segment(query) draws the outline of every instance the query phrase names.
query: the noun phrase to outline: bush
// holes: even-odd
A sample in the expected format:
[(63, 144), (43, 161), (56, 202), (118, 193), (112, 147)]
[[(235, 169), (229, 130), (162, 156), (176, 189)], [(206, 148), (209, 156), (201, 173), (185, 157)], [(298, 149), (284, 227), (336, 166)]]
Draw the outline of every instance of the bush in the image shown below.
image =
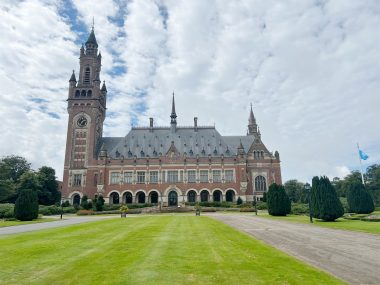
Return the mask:
[(105, 202), (103, 197), (101, 196), (99, 196), (94, 199), (94, 203), (96, 211), (103, 211), (104, 207), (104, 202)]
[(267, 207), (267, 203), (262, 201), (258, 201), (256, 202), (257, 204), (256, 206), (258, 210), (265, 210), (269, 209)]
[(202, 212), (216, 212), (216, 208), (214, 207), (204, 207), (203, 209), (202, 207)]
[(360, 214), (368, 214), (374, 211), (374, 209), (375, 209), (373, 200), (370, 194), (366, 189), (362, 183), (356, 181), (349, 185), (348, 190), (347, 200), (349, 208), (349, 211), (352, 212)]
[(83, 209), (88, 210), (90, 210), (92, 207), (92, 202), (89, 202), (88, 199), (87, 195), (84, 195), (81, 200), (81, 204), (80, 205)]
[(241, 205), (243, 202), (240, 196), (239, 196), (237, 200), (237, 205)]
[(22, 221), (29, 221), (38, 218), (38, 207), (39, 209), (37, 192), (29, 189), (22, 189), (19, 193), (18, 197), (15, 204), (14, 211), (15, 218)]
[(300, 215), (309, 214), (309, 205), (307, 204), (296, 203), (292, 203), (291, 208), (291, 213), (296, 215)]
[(60, 215), (62, 210), (61, 207), (57, 207), (56, 205), (49, 206), (45, 206), (41, 205), (39, 207), (39, 214), (47, 216), (48, 215)]
[(14, 218), (14, 204), (6, 203), (8, 204), (0, 204), (0, 219), (9, 219)]
[(255, 209), (251, 207), (243, 207), (245, 208), (240, 208), (240, 212), (255, 212)]
[(77, 215), (93, 215), (96, 213), (92, 210), (79, 210), (77, 213)]
[(312, 181), (311, 198), (311, 212), (313, 217), (327, 221), (333, 221), (339, 217), (343, 216), (344, 212), (341, 202), (338, 198), (334, 188), (327, 177), (319, 177), (315, 176)]
[(285, 216), (290, 213), (291, 209), (291, 204), (288, 195), (287, 195), (283, 186), (273, 183), (269, 188), (269, 190), (267, 196), (268, 213), (271, 215), (276, 216)]
[(344, 212), (345, 213), (351, 212), (349, 210), (348, 201), (347, 203), (347, 198), (343, 197), (339, 197), (339, 199), (342, 205)]
[(232, 206), (232, 204), (233, 203), (224, 201), (222, 202), (212, 202), (206, 201), (208, 202), (199, 202), (199, 205), (205, 207), (221, 207), (228, 208)]
[(69, 207), (70, 206), (70, 202), (68, 201), (66, 201), (62, 203), (62, 207)]

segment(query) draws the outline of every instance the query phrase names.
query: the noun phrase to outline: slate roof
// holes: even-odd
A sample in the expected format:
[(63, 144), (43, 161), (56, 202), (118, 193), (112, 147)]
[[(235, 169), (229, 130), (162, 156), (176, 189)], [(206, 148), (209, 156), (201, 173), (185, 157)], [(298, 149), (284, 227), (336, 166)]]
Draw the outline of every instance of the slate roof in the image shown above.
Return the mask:
[(94, 44), (97, 48), (98, 46), (97, 41), (95, 36), (94, 29), (92, 29), (90, 34), (86, 42), (86, 46), (88, 44)]
[(193, 127), (177, 127), (176, 131), (172, 132), (169, 127), (156, 127), (151, 130), (147, 127), (141, 128), (134, 128), (124, 137), (105, 137), (102, 140), (107, 150), (108, 156), (113, 158), (126, 157), (124, 158), (133, 157), (157, 157), (161, 155), (166, 155), (173, 142), (176, 150), (181, 154), (186, 153), (189, 157), (198, 155), (201, 157), (206, 157), (210, 155), (213, 157), (218, 157), (222, 154), (226, 157), (237, 155), (237, 149), (241, 142), (246, 153), (248, 152), (255, 140), (255, 135), (241, 136), (223, 136), (213, 127), (199, 127), (196, 132)]

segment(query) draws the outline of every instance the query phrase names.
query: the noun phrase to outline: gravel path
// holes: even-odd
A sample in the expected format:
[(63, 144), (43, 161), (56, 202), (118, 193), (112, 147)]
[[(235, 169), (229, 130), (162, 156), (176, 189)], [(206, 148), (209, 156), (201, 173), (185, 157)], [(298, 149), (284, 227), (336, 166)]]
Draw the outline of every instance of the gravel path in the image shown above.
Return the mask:
[(208, 214), (207, 215), (247, 233), (279, 249), (308, 263), (332, 274), (352, 284), (380, 284), (380, 235), (362, 233), (350, 231), (332, 229), (292, 222), (280, 221), (241, 214)]
[(109, 218), (115, 218), (118, 216), (90, 216), (86, 217), (70, 216), (64, 216), (64, 220), (60, 220), (57, 216), (57, 221), (46, 222), (40, 223), (21, 225), (5, 227), (0, 227), (0, 235), (7, 235), (20, 233), (40, 230), (60, 227), (88, 222), (101, 220)]

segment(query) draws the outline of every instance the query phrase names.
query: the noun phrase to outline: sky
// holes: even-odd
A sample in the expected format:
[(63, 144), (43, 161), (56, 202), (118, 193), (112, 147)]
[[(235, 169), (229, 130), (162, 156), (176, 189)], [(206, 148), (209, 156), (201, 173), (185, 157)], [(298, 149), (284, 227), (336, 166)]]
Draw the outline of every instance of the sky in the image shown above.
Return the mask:
[(198, 116), (198, 125), (214, 125), (222, 135), (246, 135), (251, 102), (265, 144), (269, 150), (280, 152), (283, 181), (294, 179), (306, 182), (316, 175), (344, 177), (352, 170), (360, 169), (357, 142), (370, 158), (362, 163), (364, 167), (380, 162), (380, 31), (380, 0), (303, 0), (266, 1), (252, 0), (229, 1), (196, 0), (188, 1), (166, 0), (143, 0), (133, 1), (111, 0), (94, 1), (86, 0), (0, 0), (0, 7), (0, 145), (0, 157), (19, 154), (31, 162), (34, 170), (46, 164), (56, 169), (57, 178), (62, 178), (68, 116), (67, 111), (68, 81), (74, 69), (78, 75), (80, 45), (86, 41), (94, 19), (96, 36), (102, 56), (101, 80), (106, 81), (108, 91), (107, 112), (104, 128), (104, 136), (125, 136), (132, 126), (145, 126), (149, 124), (149, 117), (154, 117), (155, 125), (170, 125), (171, 93), (175, 92), (178, 125), (193, 125), (193, 117)]

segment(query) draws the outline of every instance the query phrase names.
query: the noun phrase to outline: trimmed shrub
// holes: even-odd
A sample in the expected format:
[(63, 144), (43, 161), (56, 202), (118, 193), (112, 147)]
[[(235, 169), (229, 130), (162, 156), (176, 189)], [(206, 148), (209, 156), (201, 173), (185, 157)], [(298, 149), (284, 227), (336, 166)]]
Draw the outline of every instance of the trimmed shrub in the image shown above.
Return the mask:
[(309, 206), (308, 204), (292, 203), (291, 208), (291, 213), (296, 215), (300, 215), (309, 214)]
[(0, 204), (0, 219), (9, 219), (14, 218), (14, 204), (7, 203), (5, 204)]
[(40, 205), (39, 208), (39, 214), (46, 215), (60, 215), (62, 210), (61, 207), (55, 206), (57, 205), (46, 206)]
[(255, 209), (251, 207), (243, 207), (245, 208), (240, 208), (240, 212), (255, 212)]
[(93, 215), (96, 213), (92, 210), (79, 210), (77, 213), (77, 215)]
[(38, 218), (38, 209), (39, 209), (37, 192), (29, 189), (22, 189), (19, 193), (18, 197), (15, 204), (14, 213), (16, 219), (23, 221), (29, 221)]
[(243, 202), (240, 196), (237, 198), (237, 205), (241, 205)]
[(313, 217), (327, 221), (333, 221), (339, 217), (343, 216), (344, 212), (341, 202), (338, 198), (334, 188), (331, 184), (328, 178), (324, 176), (325, 177), (314, 177), (312, 181), (311, 197), (311, 212)]
[(266, 210), (268, 209), (267, 204), (266, 202), (262, 201), (258, 201), (256, 202), (257, 204), (257, 209), (260, 210)]
[(80, 206), (84, 209), (86, 210), (90, 210), (92, 207), (92, 201), (91, 204), (88, 200), (88, 199), (87, 195), (84, 195), (81, 200), (81, 202)]
[(68, 201), (66, 201), (62, 203), (62, 207), (69, 207), (70, 206), (70, 202)]
[(271, 215), (276, 216), (285, 216), (290, 213), (291, 209), (291, 203), (289, 198), (285, 191), (284, 187), (282, 185), (278, 185), (274, 183), (269, 187), (269, 190), (267, 196), (268, 213)]
[(95, 203), (94, 201), (96, 211), (103, 211), (104, 207), (104, 202), (105, 204), (104, 198), (102, 196), (98, 196), (95, 200)]
[(349, 185), (348, 190), (347, 200), (349, 208), (349, 211), (352, 212), (360, 214), (368, 214), (374, 211), (374, 209), (375, 209), (373, 200), (370, 194), (366, 189), (362, 183), (356, 181)]

